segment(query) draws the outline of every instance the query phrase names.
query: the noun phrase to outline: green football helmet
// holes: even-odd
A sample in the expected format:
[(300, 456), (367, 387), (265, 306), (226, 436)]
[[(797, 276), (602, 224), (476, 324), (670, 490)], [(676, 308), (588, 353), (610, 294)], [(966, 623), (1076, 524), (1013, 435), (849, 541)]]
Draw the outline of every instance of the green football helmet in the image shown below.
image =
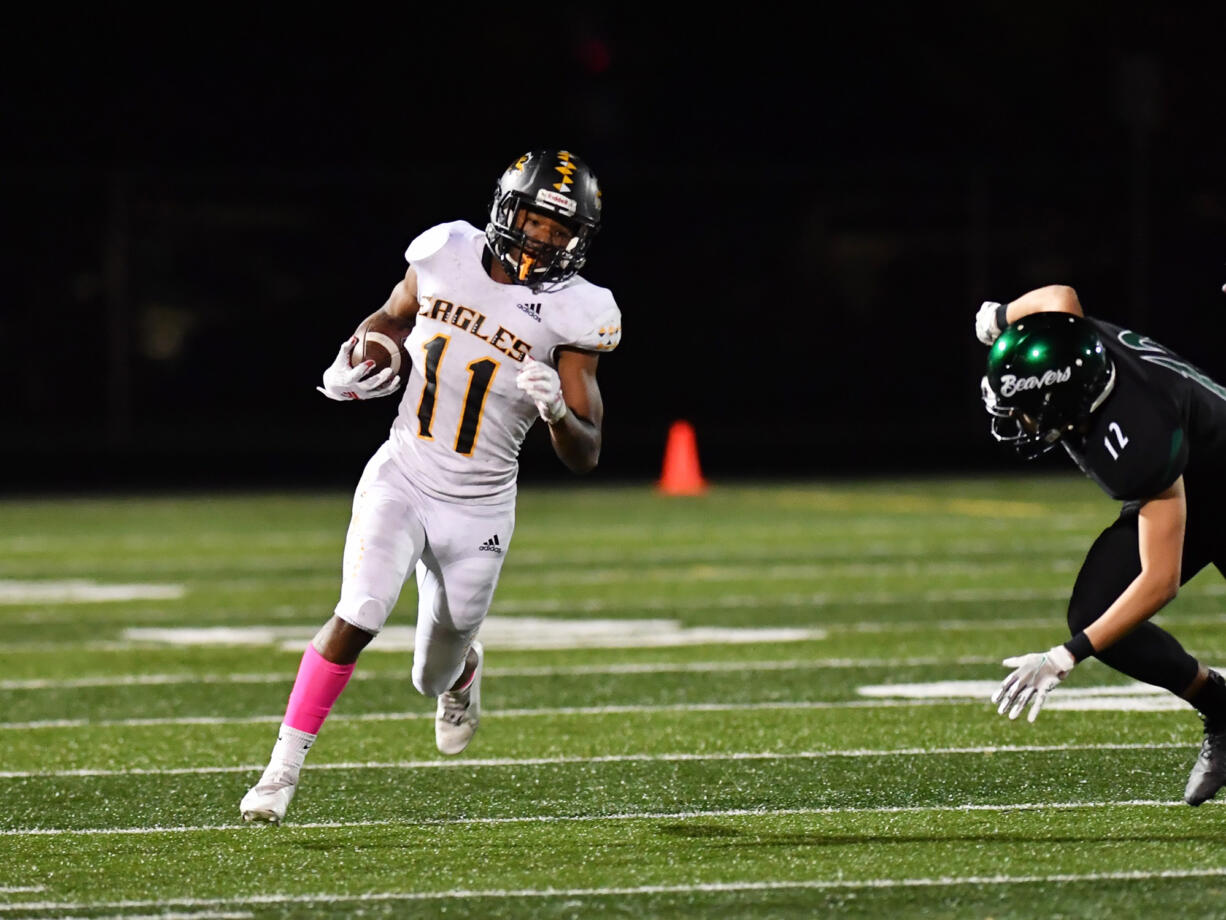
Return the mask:
[(1115, 384), (1115, 367), (1094, 327), (1082, 317), (1062, 312), (1041, 312), (1027, 316), (1005, 328), (989, 350), (986, 373), (981, 382), (981, 395), (991, 419), (991, 433), (997, 441), (1007, 444), (1028, 459), (1044, 454), (1066, 436), (1077, 434), (1091, 414), (1104, 402)]

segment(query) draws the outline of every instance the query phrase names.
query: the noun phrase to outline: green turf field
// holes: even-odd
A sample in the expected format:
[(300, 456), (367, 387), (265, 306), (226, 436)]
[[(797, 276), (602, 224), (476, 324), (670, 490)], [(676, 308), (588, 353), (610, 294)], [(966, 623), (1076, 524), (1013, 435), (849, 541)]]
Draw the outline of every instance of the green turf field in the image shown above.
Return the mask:
[[(336, 600), (349, 494), (0, 501), (0, 920), (16, 917), (828, 917), (1220, 917), (1226, 915), (1226, 819), (1217, 803), (1189, 809), (1180, 798), (1200, 741), (1200, 722), (1186, 705), (1087, 662), (1054, 693), (1036, 724), (1001, 718), (986, 698), (1006, 671), (999, 659), (1061, 642), (1065, 599), (1085, 547), (1116, 510), (1091, 482), (1075, 477), (719, 485), (702, 497), (663, 497), (644, 487), (527, 489), (485, 637), (484, 721), (472, 745), (457, 759), (434, 751), (431, 702), (409, 682), (414, 590), (409, 584), (387, 630), (368, 650), (315, 745), (284, 826), (243, 826), (237, 802), (265, 765), (302, 650)], [(1216, 571), (1203, 572), (1158, 619), (1210, 664), (1226, 664), (1226, 586)]]

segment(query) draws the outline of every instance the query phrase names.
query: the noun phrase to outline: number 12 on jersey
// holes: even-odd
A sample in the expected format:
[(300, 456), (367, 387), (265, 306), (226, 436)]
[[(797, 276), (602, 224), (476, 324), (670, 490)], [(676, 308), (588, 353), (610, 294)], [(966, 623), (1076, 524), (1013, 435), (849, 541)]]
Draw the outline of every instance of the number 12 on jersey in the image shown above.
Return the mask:
[[(469, 379), (463, 402), (463, 410), (457, 430), (454, 450), (464, 456), (471, 456), (475, 447), (486, 397), (493, 379), (499, 368), (499, 363), (489, 358), (480, 358), (467, 364)], [(450, 337), (446, 335), (438, 334), (422, 345), (425, 354), (424, 371), (425, 383), (417, 411), (419, 426), (418, 436), (428, 440), (434, 439), (431, 428), (436, 405), (436, 398), (438, 390), (438, 374)]]
[[(1111, 422), (1108, 426), (1108, 433), (1104, 438), (1104, 445), (1114, 460), (1119, 460), (1119, 454), (1130, 441), (1124, 434), (1120, 426), (1117, 422)], [(1114, 434), (1118, 448), (1112, 444), (1112, 434)]]

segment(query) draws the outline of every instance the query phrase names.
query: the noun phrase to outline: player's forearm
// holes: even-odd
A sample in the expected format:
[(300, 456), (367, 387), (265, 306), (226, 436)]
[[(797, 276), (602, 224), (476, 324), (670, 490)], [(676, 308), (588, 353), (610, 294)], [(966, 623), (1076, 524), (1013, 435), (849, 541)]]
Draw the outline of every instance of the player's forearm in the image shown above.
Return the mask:
[(358, 333), (372, 322), (381, 327), (387, 327), (398, 328), (405, 331), (410, 331), (415, 323), (416, 313), (397, 312), (392, 307), (392, 301), (389, 300), (385, 305), (371, 314), (358, 325)]
[(1065, 312), (1080, 316), (1084, 314), (1076, 291), (1071, 287), (1064, 285), (1047, 285), (1030, 291), (1009, 302), (1006, 308), (1006, 321), (1011, 324), (1031, 314), (1041, 312)]
[(551, 441), (555, 452), (561, 461), (573, 472), (580, 474), (590, 472), (598, 463), (601, 446), (601, 435), (598, 426), (568, 410), (559, 421), (549, 426)]
[(1148, 619), (1175, 597), (1178, 590), (1178, 575), (1173, 580), (1168, 574), (1142, 571), (1125, 590), (1097, 620), (1085, 629), (1085, 634), (1096, 651), (1103, 650), (1122, 638), (1143, 622)]
[(1085, 634), (1097, 650), (1114, 643), (1155, 613), (1176, 596), (1181, 582), (1184, 533), (1186, 522), (1186, 496), (1182, 475), (1166, 489), (1143, 504), (1138, 516), (1138, 550), (1141, 561), (1141, 572), (1098, 619), (1085, 630)]
[(411, 269), (409, 274), (394, 286), (386, 302), (359, 325), (359, 331), (369, 323), (377, 320), (381, 326), (391, 325), (406, 332), (411, 330), (415, 322), (419, 306), (416, 293), (416, 277)]

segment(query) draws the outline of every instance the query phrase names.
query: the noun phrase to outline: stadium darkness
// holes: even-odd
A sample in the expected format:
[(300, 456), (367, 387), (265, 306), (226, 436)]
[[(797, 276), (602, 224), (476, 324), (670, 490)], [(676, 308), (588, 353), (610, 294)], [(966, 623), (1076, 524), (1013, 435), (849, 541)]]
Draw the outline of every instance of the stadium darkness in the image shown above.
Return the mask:
[[(1052, 281), (1075, 285), (1088, 312), (1144, 330), (1222, 378), (1226, 298), (1226, 86), (1220, 74), (1221, 13), (1123, 5), (1072, 3), (878, 8), (817, 18), (651, 23), (632, 13), (486, 13), (467, 23), (412, 16), (301, 18), (280, 12), (87, 12), (65, 22), (23, 13), (5, 35), (1, 204), (7, 229), (0, 335), (9, 351), (2, 459), (6, 490), (311, 483), (349, 487), (395, 414), (390, 400), (341, 406), (313, 389), (340, 341), (404, 273), (404, 246), (431, 223), (462, 218), (482, 225), (496, 176), (513, 157), (534, 146), (567, 146), (588, 159), (604, 185), (606, 220), (584, 275), (612, 289), (624, 313), (624, 344), (599, 366), (606, 407), (604, 455), (590, 482), (655, 476), (669, 422), (690, 419), (712, 478), (1014, 468), (988, 437), (977, 389), (984, 353), (971, 331), (976, 306)], [(523, 481), (566, 476), (537, 429), (524, 449)]]

